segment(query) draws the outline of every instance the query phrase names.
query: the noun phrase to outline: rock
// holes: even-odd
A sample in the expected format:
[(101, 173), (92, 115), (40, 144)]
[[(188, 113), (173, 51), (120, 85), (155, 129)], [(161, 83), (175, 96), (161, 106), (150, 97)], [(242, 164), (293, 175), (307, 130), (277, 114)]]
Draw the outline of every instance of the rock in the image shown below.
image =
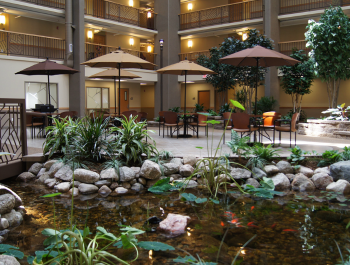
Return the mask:
[(131, 167), (131, 168), (135, 173), (136, 175), (140, 173), (141, 168), (139, 167)]
[(20, 265), (20, 264), (16, 259), (15, 257), (6, 255), (0, 255), (0, 265)]
[(184, 156), (183, 159), (183, 164), (186, 165), (187, 165), (187, 164), (192, 166), (193, 168), (197, 162), (197, 158), (194, 156)]
[(43, 165), (44, 164), (39, 163), (35, 163), (29, 168), (28, 172), (29, 172), (35, 175), (38, 175), (39, 171), (42, 169)]
[(71, 181), (73, 178), (73, 172), (70, 166), (66, 165), (65, 165), (59, 169), (54, 175), (54, 177), (61, 180), (65, 182)]
[(94, 186), (96, 185), (81, 183), (78, 188), (78, 189), (80, 193), (86, 195), (84, 194), (88, 194), (97, 193), (98, 191), (98, 187)]
[(7, 219), (10, 226), (10, 227), (17, 226), (21, 224), (23, 220), (21, 213), (17, 212), (16, 212), (13, 208), (11, 212), (6, 214), (2, 214), (1, 218), (5, 218)]
[(181, 166), (180, 165), (179, 171), (182, 176), (187, 177), (191, 176), (194, 171), (194, 169), (190, 164), (186, 164)]
[(276, 165), (276, 166), (279, 170), (279, 172), (286, 174), (284, 175), (288, 174), (292, 174), (294, 173), (294, 169), (289, 162), (285, 161), (279, 161)]
[(83, 169), (77, 169), (74, 171), (75, 179), (75, 180), (79, 181), (83, 183), (86, 183), (91, 184), (97, 182), (100, 178), (99, 174), (95, 172), (89, 170)]
[(32, 173), (28, 172), (24, 172), (22, 173), (18, 176), (16, 180), (19, 181), (28, 182), (35, 179), (37, 177)]
[(58, 161), (54, 160), (49, 160), (45, 163), (43, 164), (45, 165), (43, 165), (47, 172), (48, 171), (49, 171), (52, 165), (56, 163)]
[(102, 170), (100, 174), (100, 179), (103, 180), (105, 179), (117, 181), (119, 180), (119, 177), (115, 169), (113, 168), (109, 168), (105, 170)]
[(102, 196), (108, 196), (112, 191), (108, 186), (104, 185), (98, 190), (98, 193)]
[(251, 172), (248, 170), (241, 168), (232, 168), (231, 171), (231, 176), (235, 179), (247, 179), (251, 177)]
[(124, 194), (128, 192), (128, 189), (126, 189), (122, 187), (119, 187), (115, 189), (115, 192), (118, 194)]
[(57, 182), (56, 179), (48, 178), (50, 179), (45, 180), (44, 183), (47, 187), (52, 188), (56, 185)]
[(158, 164), (149, 160), (145, 160), (143, 164), (140, 171), (139, 175), (144, 178), (154, 180), (152, 179), (157, 179), (161, 176), (161, 172), (160, 168)]
[(144, 189), (144, 186), (140, 183), (136, 183), (132, 185), (131, 190), (137, 191), (138, 192)]
[(196, 181), (192, 180), (186, 180), (186, 178), (182, 179), (174, 180), (174, 183), (179, 183), (183, 182), (184, 183), (183, 186), (185, 188), (194, 188), (198, 186), (198, 183)]
[(21, 214), (23, 216), (25, 216), (26, 212), (27, 212), (25, 208), (23, 207), (25, 206), (20, 206), (14, 209)]
[(7, 219), (5, 218), (1, 218), (0, 221), (0, 230), (3, 230), (8, 228), (9, 227), (9, 223)]
[(277, 166), (273, 165), (267, 165), (264, 167), (264, 171), (265, 171), (267, 175), (274, 175), (278, 173), (279, 173), (279, 168)]
[(38, 178), (44, 174), (45, 172), (46, 174), (46, 169), (45, 168), (41, 168), (37, 175), (37, 179)]
[(184, 216), (182, 215), (169, 213), (165, 220), (161, 221), (159, 224), (159, 228), (163, 231), (172, 235), (179, 235), (184, 233), (188, 223), (191, 218), (188, 216)]
[(285, 174), (281, 173), (278, 173), (272, 177), (271, 178), (271, 179), (274, 183), (276, 192), (277, 191), (281, 191), (290, 190), (290, 186), (291, 187), (289, 179), (287, 178)]
[(172, 174), (167, 177), (171, 177), (169, 178), (174, 180), (182, 178), (183, 177), (179, 174)]
[(137, 179), (133, 179), (133, 180), (129, 182), (131, 186), (138, 182)]
[(128, 182), (123, 182), (122, 185), (122, 187), (126, 189), (130, 189), (131, 187), (130, 183)]
[(311, 179), (316, 187), (316, 188), (320, 189), (325, 190), (327, 186), (333, 182), (333, 178), (326, 173), (324, 172), (326, 171), (320, 171), (320, 173), (317, 173), (313, 175)]
[(256, 179), (263, 179), (263, 177), (267, 177), (267, 175), (264, 171), (257, 167), (254, 167), (252, 170), (252, 177)]
[(56, 163), (55, 163), (51, 166), (49, 172), (48, 170), (48, 174), (49, 174), (52, 179), (56, 173), (57, 173), (59, 169), (63, 167), (65, 165), (61, 162), (57, 162), (56, 160)]
[(0, 194), (11, 194), (15, 199), (15, 206), (16, 208), (21, 206), (23, 203), (21, 198), (14, 192), (10, 189), (5, 186), (0, 184)]
[(218, 176), (215, 176), (215, 181), (217, 181), (221, 183), (222, 182), (230, 182), (231, 180), (230, 176), (229, 176), (225, 174), (222, 174)]
[(172, 163), (166, 163), (162, 165), (164, 166), (163, 167), (164, 175), (166, 176), (177, 173), (179, 172), (179, 168), (178, 164)]
[(147, 181), (146, 180), (145, 178), (140, 177), (138, 180), (138, 182), (142, 184), (144, 186), (145, 186)]
[(2, 194), (4, 195), (0, 195), (0, 214), (3, 214), (11, 212), (11, 211), (15, 206), (15, 197), (11, 194)]
[[(74, 187), (78, 188), (78, 187), (81, 183), (82, 182), (78, 181), (74, 180)], [(73, 180), (71, 183), (71, 186), (73, 186)]]
[(329, 175), (330, 175), (330, 171), (329, 167), (320, 167), (322, 168), (317, 168), (314, 172), (314, 174), (321, 173), (323, 172)]
[(45, 173), (41, 175), (37, 180), (36, 178), (36, 182), (40, 184), (44, 184), (47, 179), (50, 179), (50, 175), (46, 172)]
[(55, 189), (59, 192), (65, 193), (69, 191), (71, 186), (71, 183), (69, 182), (64, 182), (57, 184), (55, 187)]
[(113, 190), (115, 190), (118, 186), (119, 188), (119, 184), (117, 182), (113, 182), (110, 186), (110, 189)]
[(120, 180), (121, 182), (125, 182), (133, 180), (136, 176), (135, 171), (128, 167), (124, 167), (126, 166), (119, 168)]
[(326, 187), (326, 190), (329, 191), (336, 192), (340, 192), (345, 195), (346, 195), (350, 194), (350, 183), (347, 181), (343, 179), (339, 179), (337, 182), (333, 182)]
[(75, 188), (71, 188), (69, 191), (69, 193), (71, 196), (74, 191), (74, 195), (73, 196), (75, 197), (79, 195), (79, 189), (77, 187), (73, 187)]
[(261, 186), (259, 182), (255, 179), (254, 178), (250, 178), (246, 181), (245, 185), (250, 185), (254, 187), (255, 188), (259, 188)]
[(296, 170), (296, 174), (300, 173), (304, 175), (309, 178), (311, 178), (313, 176), (314, 172), (312, 169), (302, 166), (301, 166), (297, 169)]
[(159, 182), (159, 179), (155, 179), (153, 180), (147, 180), (146, 185), (148, 187), (150, 187), (154, 185), (158, 180)]
[(183, 166), (182, 160), (179, 158), (174, 158), (168, 163), (173, 163), (178, 165), (179, 168), (182, 164)]
[(316, 188), (312, 180), (305, 176), (304, 174), (299, 173), (297, 174), (296, 174), (294, 179), (292, 183), (292, 189), (296, 191), (314, 191)]
[(330, 169), (330, 176), (333, 177), (333, 180), (336, 181), (340, 179), (343, 179), (349, 182), (350, 182), (350, 161), (340, 161), (342, 162), (338, 162), (331, 165), (329, 169)]
[(295, 177), (295, 175), (293, 174), (285, 174), (291, 183), (294, 179)]
[(102, 201), (101, 204), (104, 208), (109, 209), (111, 209), (116, 208), (117, 204), (116, 202), (104, 201)]
[(111, 184), (111, 179), (103, 179), (105, 180), (100, 180), (94, 183), (94, 185), (100, 188), (100, 187), (105, 186), (103, 185), (110, 186)]

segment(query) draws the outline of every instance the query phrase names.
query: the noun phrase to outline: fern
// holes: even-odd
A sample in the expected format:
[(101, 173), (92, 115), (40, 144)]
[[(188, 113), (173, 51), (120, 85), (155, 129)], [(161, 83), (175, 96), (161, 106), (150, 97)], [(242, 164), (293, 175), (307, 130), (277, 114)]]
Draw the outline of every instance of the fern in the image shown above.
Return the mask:
[(250, 148), (247, 143), (250, 141), (250, 137), (249, 136), (241, 137), (239, 135), (236, 131), (232, 130), (231, 133), (231, 141), (227, 143), (233, 154), (237, 154), (240, 158), (242, 156), (246, 157), (249, 155), (250, 149)]

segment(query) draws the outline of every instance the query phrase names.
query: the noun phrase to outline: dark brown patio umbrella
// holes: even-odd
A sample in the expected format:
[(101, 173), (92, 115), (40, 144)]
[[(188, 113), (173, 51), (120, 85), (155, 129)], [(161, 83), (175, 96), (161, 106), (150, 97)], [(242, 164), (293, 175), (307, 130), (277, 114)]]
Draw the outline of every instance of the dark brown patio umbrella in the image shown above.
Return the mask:
[(27, 68), (16, 73), (14, 74), (35, 75), (47, 75), (48, 77), (48, 83), (49, 103), (51, 105), (50, 84), (50, 75), (71, 74), (73, 74), (79, 72), (79, 71), (58, 63), (51, 61), (47, 58), (48, 59), (44, 61)]
[(219, 62), (222, 63), (229, 64), (235, 66), (256, 66), (257, 68), (255, 99), (255, 114), (257, 114), (257, 97), (258, 75), (258, 66), (265, 67), (275, 66), (290, 65), (294, 65), (301, 62), (290, 57), (273, 50), (268, 49), (257, 45), (257, 46), (243, 50), (219, 59)]
[(97, 78), (108, 79), (112, 79), (114, 80), (114, 84), (115, 102), (115, 114), (116, 112), (116, 78), (132, 79), (137, 78), (141, 78), (141, 77), (127, 71), (119, 69), (119, 70), (115, 68), (111, 68), (104, 71), (98, 73), (88, 77), (91, 78)]
[[(130, 54), (123, 51), (119, 47), (119, 49), (115, 51), (110, 53), (93, 59), (86, 62), (82, 63), (82, 65), (87, 65), (91, 67), (107, 67), (116, 68), (119, 70), (122, 68), (136, 68), (147, 69), (151, 66), (155, 66), (155, 64), (151, 63), (136, 56)], [(118, 75), (119, 85), (118, 108), (118, 112), (120, 115), (120, 72)]]

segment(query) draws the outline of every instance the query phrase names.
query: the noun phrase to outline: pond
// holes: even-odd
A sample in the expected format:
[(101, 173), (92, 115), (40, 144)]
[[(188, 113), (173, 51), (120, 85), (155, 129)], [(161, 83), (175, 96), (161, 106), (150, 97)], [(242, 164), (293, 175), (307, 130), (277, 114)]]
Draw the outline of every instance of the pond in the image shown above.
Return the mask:
[[(243, 249), (240, 255), (241, 264), (335, 264), (340, 263), (340, 256), (334, 239), (338, 243), (345, 258), (349, 257), (346, 249), (349, 245), (349, 231), (345, 228), (350, 219), (350, 212), (346, 202), (340, 203), (336, 201), (330, 203), (324, 197), (326, 193), (319, 192), (311, 194), (296, 194), (292, 192), (285, 196), (277, 196), (273, 199), (267, 200), (252, 198), (235, 193), (231, 193), (226, 196), (222, 195), (220, 204), (209, 203), (195, 204), (181, 200), (180, 192), (175, 192), (159, 195), (145, 192), (121, 196), (104, 198), (97, 196), (88, 200), (86, 196), (75, 199), (74, 217), (79, 228), (83, 229), (85, 221), (94, 233), (97, 226), (102, 226), (114, 234), (119, 235), (120, 225), (128, 225), (145, 230), (144, 223), (147, 218), (153, 216), (165, 218), (168, 213), (175, 213), (190, 216), (192, 221), (188, 226), (186, 233), (176, 237), (170, 237), (157, 231), (137, 236), (138, 241), (159, 241), (175, 247), (175, 251), (154, 251), (140, 250), (139, 259), (132, 264), (180, 264), (172, 261), (179, 256), (185, 257), (188, 252), (194, 256), (198, 256), (208, 262), (216, 262), (218, 250), (224, 235), (226, 234), (218, 259), (218, 264), (231, 264), (236, 254), (247, 241), (257, 234), (256, 238)], [(13, 180), (8, 180), (3, 183), (10, 186), (23, 200), (27, 213), (22, 225), (12, 230), (6, 243), (18, 246), (27, 255), (34, 255), (35, 250), (44, 250), (43, 242), (46, 238), (41, 234), (42, 230), (49, 227), (54, 228), (53, 208), (52, 199), (39, 196), (53, 192), (40, 185), (18, 183)], [(56, 214), (56, 223), (59, 229), (69, 228), (70, 216), (70, 197), (61, 197), (55, 198)], [(135, 252), (116, 248), (115, 253), (121, 258), (129, 260), (135, 257)], [(197, 190), (186, 189), (186, 193), (192, 193), (199, 197), (205, 197)]]

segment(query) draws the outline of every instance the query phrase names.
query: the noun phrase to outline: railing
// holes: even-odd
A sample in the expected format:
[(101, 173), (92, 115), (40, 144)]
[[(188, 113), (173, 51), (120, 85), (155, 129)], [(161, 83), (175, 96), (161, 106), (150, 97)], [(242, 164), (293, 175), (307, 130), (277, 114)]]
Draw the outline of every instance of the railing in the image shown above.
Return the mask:
[(295, 49), (300, 50), (304, 50), (304, 52), (307, 56), (311, 49), (306, 47), (306, 41), (304, 40), (296, 40), (298, 41), (280, 42), (279, 41), (278, 45), (280, 53), (282, 53), (288, 56), (289, 56), (292, 54), (292, 50)]
[(203, 55), (207, 57), (210, 57), (210, 53), (207, 49), (206, 51), (197, 51), (186, 53), (181, 53), (179, 54), (180, 60), (181, 61), (186, 59), (187, 57), (187, 60), (192, 61), (196, 61), (199, 56)]
[(21, 1), (35, 4), (48, 7), (63, 9), (65, 9), (65, 0), (19, 0)]
[(280, 9), (279, 13), (282, 15), (283, 14), (295, 13), (308, 11), (327, 8), (331, 6), (346, 6), (350, 5), (350, 0), (280, 0)]
[(226, 23), (242, 21), (254, 19), (263, 17), (263, 0), (254, 0), (250, 1), (242, 2), (232, 4), (214, 7), (182, 14), (180, 14), (180, 30), (190, 29), (195, 28)]
[[(98, 44), (86, 42), (85, 45), (85, 50), (86, 60), (90, 60), (97, 57), (107, 54), (120, 48), (117, 47)], [(128, 49), (124, 49), (122, 48), (123, 51), (141, 58), (152, 63), (155, 63), (156, 57), (156, 53), (149, 53), (147, 52)], [(153, 70), (155, 68), (151, 67), (146, 69), (152, 69)]]
[(156, 20), (156, 13), (149, 11), (149, 12), (144, 10), (123, 5), (106, 0), (85, 0), (85, 14), (100, 18), (112, 20), (129, 24), (137, 26), (144, 28), (155, 30)]
[(38, 35), (18, 33), (4, 30), (0, 30), (0, 54), (13, 55), (32, 57), (39, 58), (64, 59), (65, 55), (65, 40), (57, 38), (47, 37)]

